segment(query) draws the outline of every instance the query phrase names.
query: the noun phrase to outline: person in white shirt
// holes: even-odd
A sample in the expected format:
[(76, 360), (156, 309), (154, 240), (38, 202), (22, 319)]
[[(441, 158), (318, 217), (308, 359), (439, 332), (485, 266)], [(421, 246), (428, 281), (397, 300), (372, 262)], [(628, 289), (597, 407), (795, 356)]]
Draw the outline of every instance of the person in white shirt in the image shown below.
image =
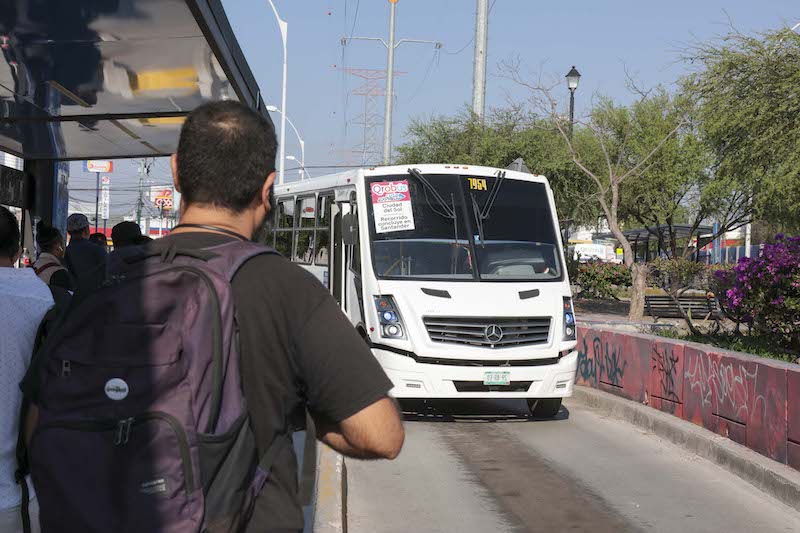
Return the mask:
[[(0, 532), (5, 533), (23, 532), (20, 510), (22, 492), (13, 477), (17, 466), (16, 455), (22, 394), (19, 385), (29, 366), (38, 328), (44, 316), (54, 303), (52, 293), (46, 284), (40, 280), (32, 268), (13, 268), (20, 255), (20, 233), (16, 218), (7, 208), (0, 206)], [(31, 495), (30, 510), (33, 532), (39, 532), (38, 511), (34, 497)]]

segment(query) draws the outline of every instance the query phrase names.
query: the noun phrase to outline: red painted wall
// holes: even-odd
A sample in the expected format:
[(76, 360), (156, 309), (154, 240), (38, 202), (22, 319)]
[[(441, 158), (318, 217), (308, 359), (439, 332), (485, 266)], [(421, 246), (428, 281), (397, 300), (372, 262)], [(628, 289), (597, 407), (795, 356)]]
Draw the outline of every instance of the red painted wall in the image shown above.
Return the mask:
[(784, 363), (698, 344), (680, 342), (649, 335), (617, 332), (578, 326), (578, 369), (576, 375), (576, 384), (600, 389), (672, 414), (729, 438), (775, 460), (800, 470), (800, 365)]

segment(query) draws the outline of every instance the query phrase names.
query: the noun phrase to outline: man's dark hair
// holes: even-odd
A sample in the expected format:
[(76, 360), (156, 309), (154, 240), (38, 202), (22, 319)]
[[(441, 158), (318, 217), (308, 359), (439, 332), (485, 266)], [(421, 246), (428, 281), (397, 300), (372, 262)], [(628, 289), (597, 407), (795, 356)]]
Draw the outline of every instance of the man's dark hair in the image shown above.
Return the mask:
[(59, 244), (63, 244), (64, 241), (63, 236), (59, 230), (46, 224), (41, 220), (37, 225), (37, 230), (36, 241), (41, 251), (50, 253)]
[(183, 200), (188, 203), (208, 204), (236, 212), (240, 212), (249, 207), (258, 196), (269, 174), (275, 171), (277, 140), (271, 123), (263, 116), (241, 103), (229, 101), (204, 104), (190, 113), (182, 128), (177, 153), (178, 178)]
[(102, 246), (107, 246), (108, 242), (107, 243), (107, 238), (105, 234), (100, 232), (96, 232), (89, 235), (89, 241)]
[(20, 244), (20, 231), (17, 219), (15, 215), (5, 207), (0, 206), (0, 256), (4, 258), (13, 259), (19, 250)]

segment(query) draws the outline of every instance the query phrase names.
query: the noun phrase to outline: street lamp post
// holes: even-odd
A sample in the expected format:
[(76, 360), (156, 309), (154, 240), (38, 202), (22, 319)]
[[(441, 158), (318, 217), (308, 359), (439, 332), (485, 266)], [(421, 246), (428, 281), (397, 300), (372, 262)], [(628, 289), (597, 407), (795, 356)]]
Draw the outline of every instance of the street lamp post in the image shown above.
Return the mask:
[(282, 86), (281, 107), (282, 111), (280, 138), (279, 173), (279, 184), (284, 183), (285, 157), (285, 138), (286, 116), (285, 112), (287, 105), (287, 43), (288, 23), (281, 19), (275, 6), (272, 0), (268, 0), (278, 22), (281, 34), (283, 49), (283, 75)]
[(300, 170), (301, 180), (303, 179), (303, 174), (305, 174), (308, 178), (312, 177), (310, 175), (305, 169), (304, 163), (300, 160), (298, 160), (295, 156), (291, 155), (287, 155), (286, 158), (288, 160), (297, 162), (300, 166)]
[[(276, 112), (281, 114), (282, 120), (286, 120), (290, 125), (294, 131), (299, 141), (301, 152), (301, 164), (302, 168), (300, 172), (300, 179), (303, 180), (303, 171), (305, 168), (305, 144), (299, 132), (291, 120), (280, 109), (273, 105), (269, 105), (265, 108), (270, 112)], [(285, 156), (285, 150), (282, 152), (287, 159), (289, 158)], [(283, 141), (281, 144), (283, 145)]]
[(574, 93), (578, 87), (581, 75), (573, 65), (571, 69), (566, 75), (567, 85), (570, 92), (570, 111), (569, 138), (572, 140), (574, 124)]

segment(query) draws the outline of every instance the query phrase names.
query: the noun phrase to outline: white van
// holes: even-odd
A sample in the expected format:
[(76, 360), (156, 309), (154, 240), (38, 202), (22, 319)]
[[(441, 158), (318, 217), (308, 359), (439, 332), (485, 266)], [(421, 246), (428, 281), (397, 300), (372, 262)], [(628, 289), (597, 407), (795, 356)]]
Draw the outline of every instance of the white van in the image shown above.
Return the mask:
[(535, 416), (552, 417), (558, 412), (563, 397), (571, 396), (577, 363), (575, 319), (552, 191), (545, 177), (495, 168), (446, 165), (422, 165), (361, 169), (274, 187), (277, 204), (270, 243), (286, 256), (310, 270), (328, 287), (394, 383), (392, 395), (398, 398), (431, 399), (448, 398), (525, 398)]

